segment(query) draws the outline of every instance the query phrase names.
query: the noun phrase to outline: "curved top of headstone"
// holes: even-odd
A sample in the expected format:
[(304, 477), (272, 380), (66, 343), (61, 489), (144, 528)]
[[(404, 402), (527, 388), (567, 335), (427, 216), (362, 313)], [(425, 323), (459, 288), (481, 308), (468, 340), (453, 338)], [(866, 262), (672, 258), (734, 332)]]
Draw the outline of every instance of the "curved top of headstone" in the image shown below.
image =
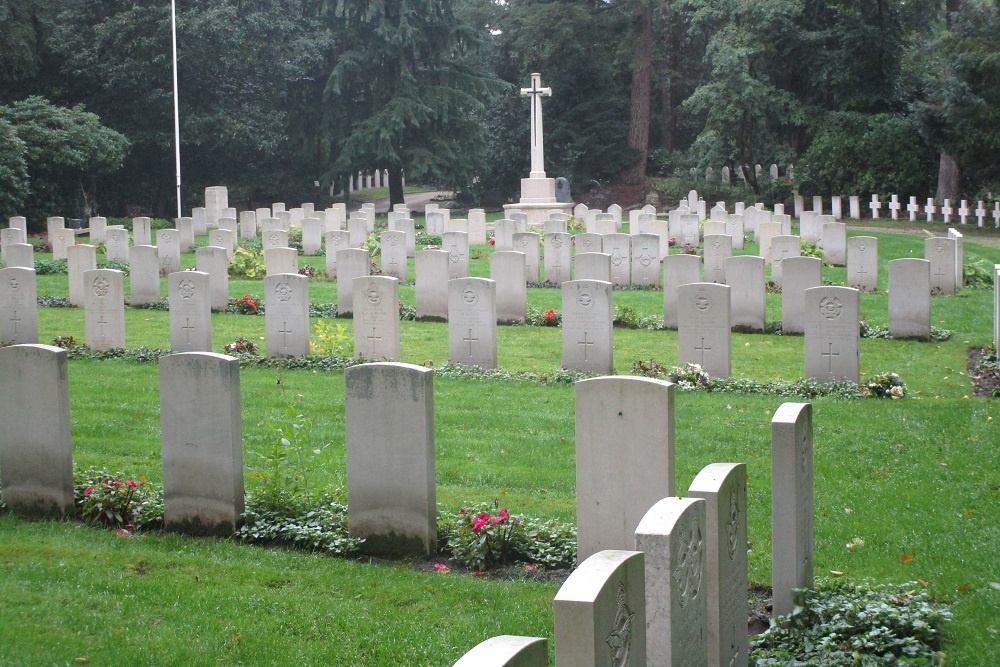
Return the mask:
[(572, 201), (570, 185), (569, 181), (563, 177), (557, 177), (555, 180), (555, 194), (557, 203), (571, 203)]

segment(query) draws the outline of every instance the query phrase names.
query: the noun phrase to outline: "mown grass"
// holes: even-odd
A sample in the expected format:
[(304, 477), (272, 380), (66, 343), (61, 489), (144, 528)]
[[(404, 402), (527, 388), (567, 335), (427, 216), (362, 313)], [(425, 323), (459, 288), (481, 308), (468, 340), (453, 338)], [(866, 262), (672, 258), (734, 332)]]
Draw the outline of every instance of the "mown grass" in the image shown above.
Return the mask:
[[(96, 664), (225, 664), (448, 665), (487, 636), (509, 633), (552, 637), (551, 601), (556, 584), (417, 572), (404, 563), (363, 563), (172, 535), (142, 534), (126, 538), (64, 522), (27, 522), (6, 515), (0, 518), (0, 664), (65, 664), (81, 656)], [(1000, 664), (1000, 593), (992, 584), (1000, 581), (1000, 402), (972, 398), (965, 370), (965, 349), (987, 342), (992, 332), (992, 293), (967, 290), (954, 297), (934, 297), (931, 313), (936, 324), (955, 333), (944, 343), (862, 340), (862, 372), (897, 371), (907, 383), (911, 395), (900, 401), (814, 399), (816, 572), (843, 571), (850, 578), (894, 582), (923, 579), (934, 596), (955, 606), (947, 647), (950, 665)], [(567, 519), (575, 518), (573, 387), (436, 378), (435, 387), (437, 498), (444, 512), (495, 498), (516, 513)], [(683, 391), (676, 396), (677, 490), (682, 493), (701, 467), (713, 461), (745, 461), (749, 472), (748, 508), (751, 580), (770, 580), (770, 417), (785, 398)], [(69, 366), (75, 458), (78, 466), (96, 465), (160, 480), (157, 370), (154, 364), (74, 359)], [(289, 403), (312, 419), (315, 444), (331, 443), (311, 468), (318, 484), (344, 488), (343, 373), (245, 369), (241, 378), (247, 485), (252, 488), (256, 454), (274, 438), (268, 423), (280, 419)], [(760, 379), (802, 377), (801, 337), (733, 335), (734, 374)], [(500, 333), (500, 364), (521, 371), (551, 371), (559, 366), (560, 329), (504, 326)], [(622, 374), (640, 357), (672, 365), (676, 358), (675, 332), (615, 330), (615, 366)], [(447, 359), (446, 324), (404, 321), (402, 328), (404, 361), (442, 363)], [(127, 309), (128, 346), (167, 347), (166, 312)], [(41, 341), (68, 334), (83, 341), (83, 313), (75, 309), (40, 309)], [(213, 315), (215, 349), (239, 335), (263, 336), (263, 317)], [(922, 251), (922, 238), (879, 232), (882, 261)], [(651, 317), (662, 312), (662, 296), (655, 292), (619, 291), (613, 299)], [(862, 317), (885, 322), (885, 294), (863, 296)], [(560, 307), (558, 290), (531, 289), (534, 307)], [(335, 301), (335, 284), (314, 280), (311, 301)], [(966, 242), (966, 254), (1000, 263), (1000, 251)], [(40, 276), (39, 294), (55, 294), (66, 276)], [(259, 283), (231, 282), (231, 294), (259, 293)], [(780, 295), (768, 295), (769, 313), (780, 312)], [(477, 259), (472, 273), (488, 275), (488, 265)], [(827, 268), (830, 279), (843, 278), (844, 269)], [(412, 288), (404, 288), (403, 299), (412, 303)]]

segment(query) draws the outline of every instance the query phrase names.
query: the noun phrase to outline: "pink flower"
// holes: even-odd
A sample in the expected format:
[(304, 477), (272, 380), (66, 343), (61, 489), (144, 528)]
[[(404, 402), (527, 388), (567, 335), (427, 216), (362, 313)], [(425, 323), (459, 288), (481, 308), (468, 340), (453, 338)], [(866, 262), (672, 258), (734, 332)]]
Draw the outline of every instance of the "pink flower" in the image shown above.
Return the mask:
[(480, 529), (489, 524), (491, 518), (488, 512), (482, 512), (474, 518), (472, 526), (472, 532), (478, 532)]
[(128, 486), (133, 487), (138, 487), (139, 485), (136, 481), (132, 480), (128, 480), (124, 483)]
[(530, 572), (532, 572), (536, 571), (536, 568), (531, 564), (525, 564), (525, 569)]
[(88, 496), (92, 494), (93, 490), (93, 488), (92, 487), (88, 487), (83, 491), (84, 496)]
[(442, 563), (435, 563), (434, 565), (434, 569), (439, 572), (444, 573), (445, 573), (449, 572), (449, 568), (445, 565)]
[(509, 516), (507, 508), (503, 508), (498, 515), (490, 520), (493, 525), (506, 521)]
[(465, 515), (467, 515), (467, 511), (465, 508), (461, 508), (460, 510), (460, 514)]
[(473, 572), (474, 576), (485, 576), (487, 572), (483, 571), (475, 571)]

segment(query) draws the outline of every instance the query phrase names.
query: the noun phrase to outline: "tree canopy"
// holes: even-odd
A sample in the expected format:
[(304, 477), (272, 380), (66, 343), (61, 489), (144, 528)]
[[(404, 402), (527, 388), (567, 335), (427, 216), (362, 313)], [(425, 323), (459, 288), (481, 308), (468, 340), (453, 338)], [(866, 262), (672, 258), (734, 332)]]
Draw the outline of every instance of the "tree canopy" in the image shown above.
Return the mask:
[[(357, 171), (387, 170), (393, 200), (401, 199), (402, 178), (458, 189), (469, 202), (501, 203), (515, 196), (529, 166), (527, 104), (516, 92), (537, 71), (554, 94), (545, 101), (546, 171), (569, 178), (577, 192), (594, 186), (670, 175), (680, 167), (796, 163), (796, 184), (818, 194), (900, 190), (919, 196), (960, 191), (969, 198), (1000, 188), (998, 102), (998, 5), (991, 0), (920, 0), (906, 3), (862, 0), (454, 0), (177, 0), (180, 125), (185, 209), (200, 203), (204, 186), (225, 183), (235, 204), (245, 206), (282, 199), (324, 203)], [(173, 137), (169, 5), (159, 0), (0, 0), (0, 101), (11, 115), (20, 103), (44, 112), (40, 118), (89, 113), (132, 145), (99, 133), (103, 157), (80, 173), (58, 161), (50, 172), (32, 156), (37, 144), (22, 115), (0, 126), (0, 205), (43, 215), (85, 208), (167, 214), (173, 210)]]

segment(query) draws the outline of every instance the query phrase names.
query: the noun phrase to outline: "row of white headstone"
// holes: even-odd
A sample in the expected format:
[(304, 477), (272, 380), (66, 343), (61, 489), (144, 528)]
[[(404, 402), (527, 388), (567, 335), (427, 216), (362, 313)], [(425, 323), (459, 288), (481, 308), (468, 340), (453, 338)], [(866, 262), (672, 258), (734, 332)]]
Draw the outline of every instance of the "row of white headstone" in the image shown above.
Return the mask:
[[(747, 664), (746, 471), (742, 463), (710, 464), (694, 479), (686, 498), (676, 497), (674, 478), (674, 384), (657, 380), (615, 376), (580, 381), (576, 386), (577, 509), (579, 566), (555, 596), (556, 665), (578, 666), (615, 664)], [(363, 549), (372, 554), (431, 554), (436, 545), (436, 514), (433, 370), (408, 364), (380, 363), (354, 366), (345, 371), (346, 464), (349, 532), (366, 540)], [(211, 353), (179, 353), (160, 358), (160, 397), (165, 525), (170, 530), (200, 534), (231, 532), (240, 523), (244, 502), (239, 360)], [(45, 345), (16, 345), (0, 349), (0, 390), (6, 398), (0, 405), (0, 492), (7, 507), (25, 513), (67, 513), (73, 506), (72, 452), (67, 351)], [(811, 586), (813, 573), (812, 501), (812, 417), (810, 404), (786, 403), (772, 418), (772, 575), (774, 614), (792, 611), (792, 589)], [(522, 665), (536, 662), (513, 662), (504, 641), (475, 648), (459, 665)]]

